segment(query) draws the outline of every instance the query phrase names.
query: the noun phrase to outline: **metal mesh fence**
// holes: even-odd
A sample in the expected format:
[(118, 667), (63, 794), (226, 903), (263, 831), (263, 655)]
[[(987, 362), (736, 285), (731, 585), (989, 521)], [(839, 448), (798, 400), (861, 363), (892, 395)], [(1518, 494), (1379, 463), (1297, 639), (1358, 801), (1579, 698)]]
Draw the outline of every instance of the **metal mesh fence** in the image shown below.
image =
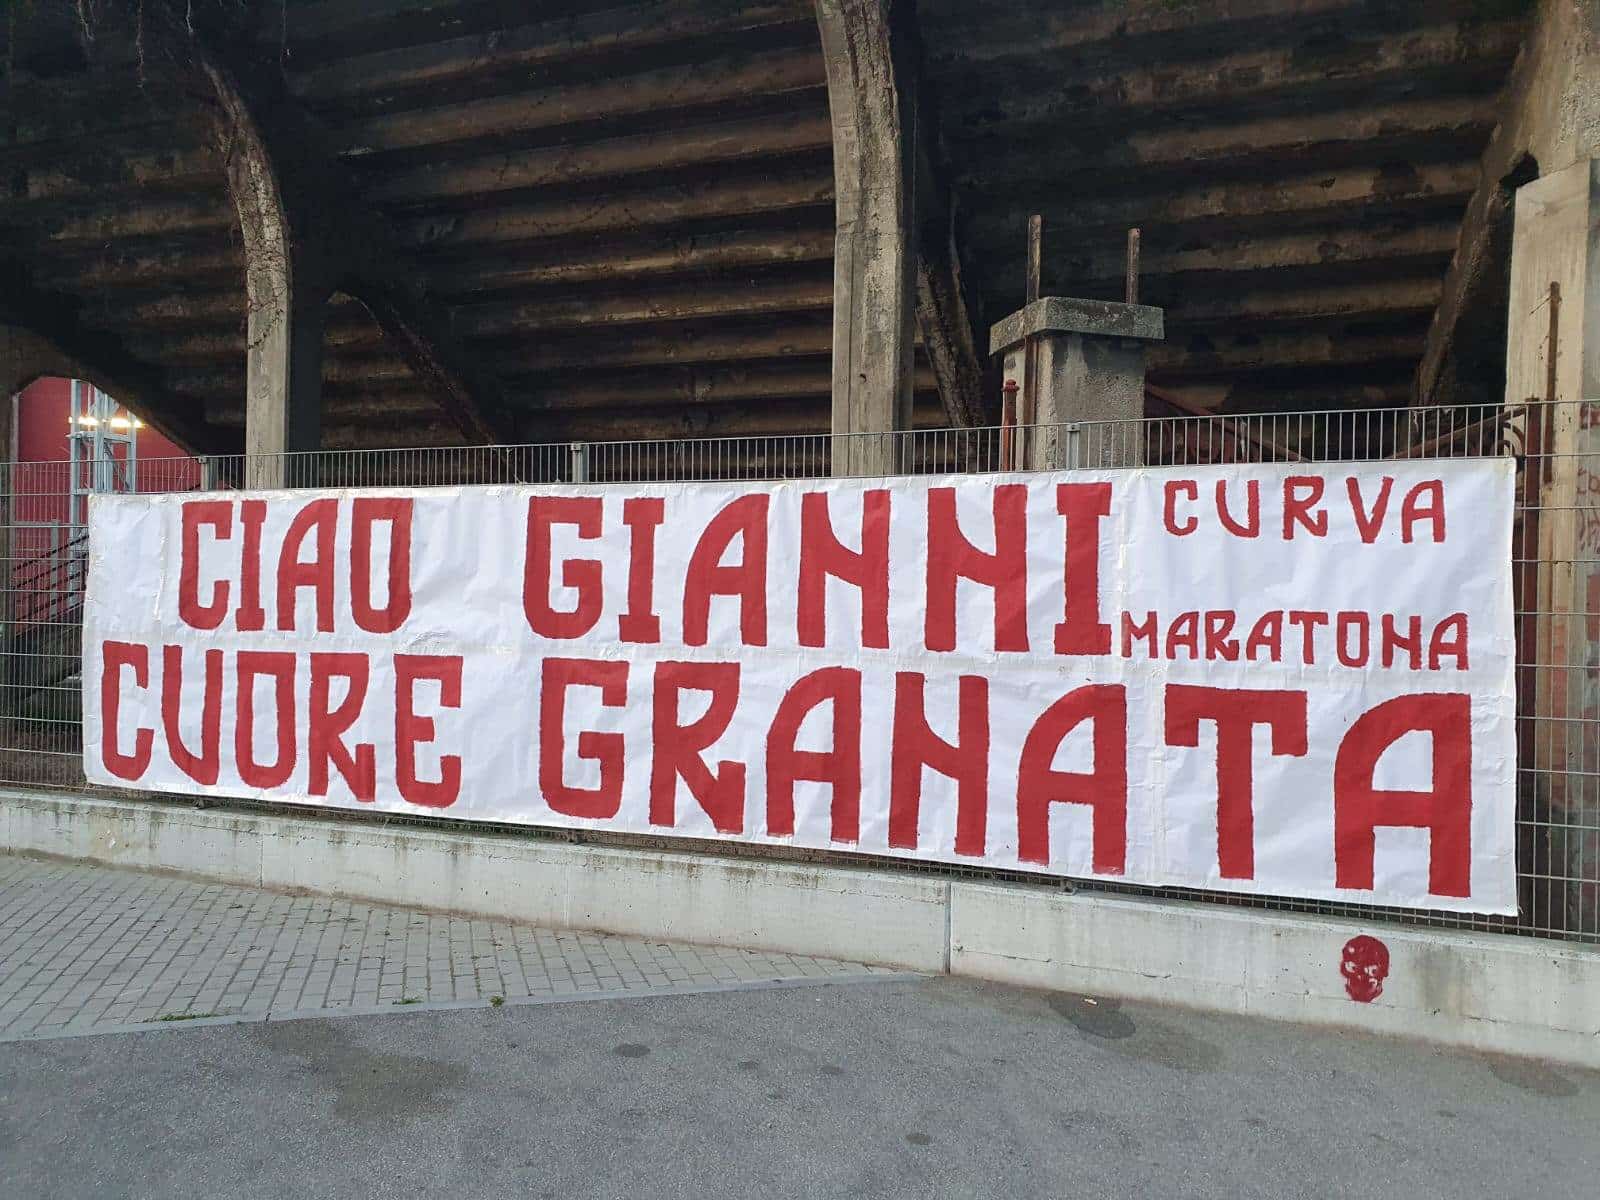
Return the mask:
[[(0, 480), (0, 622), (5, 642), (0, 681), (0, 782), (81, 789), (80, 648), (88, 492), (108, 488), (145, 493), (275, 487), (433, 486), (555, 482), (621, 483), (678, 480), (764, 480), (851, 475), (976, 473), (1132, 465), (1169, 466), (1510, 456), (1519, 464), (1513, 568), (1517, 615), (1519, 916), (1500, 918), (1166, 889), (1163, 894), (1230, 904), (1600, 941), (1600, 403), (1532, 403), (1511, 407), (1345, 410), (1250, 416), (1180, 416), (1054, 426), (927, 430), (878, 435), (815, 435), (299, 453), (279, 456), (142, 460), (134, 477), (79, 462), (14, 463)], [(1017, 873), (929, 864), (926, 871), (1012, 878)], [(812, 852), (799, 857), (867, 861), (863, 856)], [(1138, 890), (1096, 880), (1074, 885), (1099, 890)], [(896, 858), (883, 864), (899, 871), (922, 867)]]

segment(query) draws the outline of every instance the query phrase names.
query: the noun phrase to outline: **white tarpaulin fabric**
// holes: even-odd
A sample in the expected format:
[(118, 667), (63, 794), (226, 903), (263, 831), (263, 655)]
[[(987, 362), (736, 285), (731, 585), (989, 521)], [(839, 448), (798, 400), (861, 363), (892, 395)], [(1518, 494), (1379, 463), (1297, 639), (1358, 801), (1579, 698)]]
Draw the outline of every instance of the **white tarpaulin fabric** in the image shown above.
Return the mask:
[(1510, 556), (1514, 464), (1502, 459), (1344, 465), (1230, 466), (944, 478), (480, 487), (94, 497), (83, 653), (85, 771), (94, 783), (472, 819), (820, 847), (1140, 883), (1494, 913), (1514, 913), (1514, 649)]

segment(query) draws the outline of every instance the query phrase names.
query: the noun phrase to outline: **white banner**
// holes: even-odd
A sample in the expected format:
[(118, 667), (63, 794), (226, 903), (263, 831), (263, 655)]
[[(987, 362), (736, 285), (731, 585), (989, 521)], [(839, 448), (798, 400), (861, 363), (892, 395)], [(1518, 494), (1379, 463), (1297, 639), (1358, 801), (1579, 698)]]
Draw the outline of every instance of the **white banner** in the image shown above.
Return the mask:
[(96, 784), (474, 819), (818, 847), (1140, 883), (1494, 913), (1514, 913), (1513, 463), (1500, 459), (1347, 465), (1234, 466), (947, 478), (94, 496), (83, 662), (85, 771)]

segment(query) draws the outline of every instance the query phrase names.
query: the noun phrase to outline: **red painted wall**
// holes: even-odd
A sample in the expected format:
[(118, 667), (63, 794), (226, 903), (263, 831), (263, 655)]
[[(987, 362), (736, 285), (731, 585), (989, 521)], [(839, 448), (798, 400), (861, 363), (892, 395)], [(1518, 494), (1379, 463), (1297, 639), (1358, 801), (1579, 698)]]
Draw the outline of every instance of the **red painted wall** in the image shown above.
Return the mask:
[[(11, 578), (16, 592), (16, 620), (46, 619), (47, 594), (65, 588), (64, 570), (54, 566), (70, 520), (70, 470), (69, 423), (72, 413), (71, 380), (47, 377), (35, 381), (17, 397), (13, 481)], [(201, 486), (200, 463), (154, 429), (143, 427), (136, 430), (138, 491), (192, 490)], [(0, 447), (0, 452), (11, 453), (12, 447)]]

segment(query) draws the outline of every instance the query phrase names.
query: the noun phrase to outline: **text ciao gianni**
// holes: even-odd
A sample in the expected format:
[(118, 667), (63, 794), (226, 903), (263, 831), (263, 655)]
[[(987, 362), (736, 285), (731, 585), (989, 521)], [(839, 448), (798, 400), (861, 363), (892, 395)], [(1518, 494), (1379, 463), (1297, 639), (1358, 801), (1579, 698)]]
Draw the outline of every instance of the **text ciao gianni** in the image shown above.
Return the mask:
[[(625, 775), (647, 772), (650, 823), (671, 829), (685, 791), (724, 835), (745, 833), (750, 804), (762, 805), (767, 836), (792, 835), (797, 784), (827, 784), (832, 841), (848, 847), (861, 836), (863, 703), (884, 723), (889, 745), (888, 844), (915, 852), (925, 772), (955, 781), (955, 854), (984, 857), (991, 804), (1015, 804), (1019, 861), (1050, 863), (1050, 806), (1073, 803), (1093, 811), (1093, 870), (1116, 876), (1126, 865), (1129, 707), (1123, 683), (1084, 683), (1041, 698), (1007, 772), (992, 770), (988, 664), (1016, 654), (1417, 671), (1441, 682), (1361, 712), (1338, 736), (1333, 783), (1338, 886), (1372, 888), (1374, 828), (1397, 825), (1431, 829), (1430, 891), (1467, 895), (1470, 817), (1469, 697), (1442, 682), (1469, 665), (1466, 616), (1318, 610), (1111, 612), (1101, 579), (1117, 548), (1102, 544), (1114, 486), (1110, 482), (1056, 483), (1043, 509), (1024, 484), (1002, 483), (957, 506), (957, 488), (802, 491), (786, 528), (798, 545), (771, 543), (773, 492), (749, 492), (691, 520), (652, 495), (533, 495), (526, 501), (521, 603), (527, 628), (538, 641), (535, 741), (541, 802), (564, 816), (605, 821), (619, 813)], [(337, 780), (360, 802), (377, 796), (380, 754), (402, 800), (435, 810), (455, 804), (462, 790), (462, 757), (438, 741), (437, 717), (463, 704), (463, 655), (392, 652), (380, 670), (349, 634), (400, 635), (412, 615), (417, 510), (411, 497), (356, 496), (295, 502), (292, 520), (268, 522), (268, 501), (203, 499), (182, 503), (176, 615), (190, 630), (270, 634), (254, 649), (105, 642), (101, 648), (102, 761), (114, 776), (139, 781), (158, 749), (197, 784), (216, 785), (227, 763), (245, 788), (283, 788), (302, 764), (306, 793), (325, 797)], [(1309, 476), (1278, 479), (1166, 480), (1160, 492), (1162, 537), (1440, 544), (1448, 532), (1443, 482)], [(1289, 757), (1307, 753), (1307, 691), (1301, 686), (1237, 688), (1165, 683), (1162, 737), (1169, 746), (1215, 745), (1219, 868), (1223, 878), (1253, 878), (1252, 744)], [(747, 795), (747, 763), (711, 754), (740, 706), (741, 675), (763, 661), (744, 650), (769, 646), (829, 648), (835, 659), (814, 669), (791, 653), (774, 669), (789, 672), (762, 738), (741, 746), (764, 761), (765, 795)], [(1373, 769), (1387, 747), (1415, 730), (1432, 735), (1433, 790), (1400, 794), (1377, 789)], [(568, 697), (585, 688), (587, 709), (649, 707), (649, 744), (633, 745), (624, 733), (568, 730)], [(925, 654), (952, 656), (954, 711), (929, 719)], [(393, 735), (354, 737), (374, 679), (392, 686)], [(889, 534), (897, 506), (912, 506), (919, 545), (909, 572)], [(1087, 724), (1093, 749), (1088, 770), (1060, 770), (1056, 754), (1069, 734)], [(131, 728), (118, 707), (135, 690), (158, 702), (162, 721)], [(892, 650), (892, 684), (862, 697), (870, 650)], [(674, 547), (691, 547), (669, 590), (658, 579), (657, 556), (669, 533)], [(827, 749), (802, 748), (801, 725), (820, 712)], [(662, 645), (664, 624), (674, 635), (657, 655), (603, 653), (612, 644)], [(257, 737), (257, 709), (269, 695), (276, 738)], [(710, 618), (715, 603), (739, 614), (724, 638)], [(727, 652), (680, 662), (671, 642)], [(1037, 620), (1044, 564), (1053, 614), (1047, 626)], [(222, 729), (225, 694), (235, 719)]]

